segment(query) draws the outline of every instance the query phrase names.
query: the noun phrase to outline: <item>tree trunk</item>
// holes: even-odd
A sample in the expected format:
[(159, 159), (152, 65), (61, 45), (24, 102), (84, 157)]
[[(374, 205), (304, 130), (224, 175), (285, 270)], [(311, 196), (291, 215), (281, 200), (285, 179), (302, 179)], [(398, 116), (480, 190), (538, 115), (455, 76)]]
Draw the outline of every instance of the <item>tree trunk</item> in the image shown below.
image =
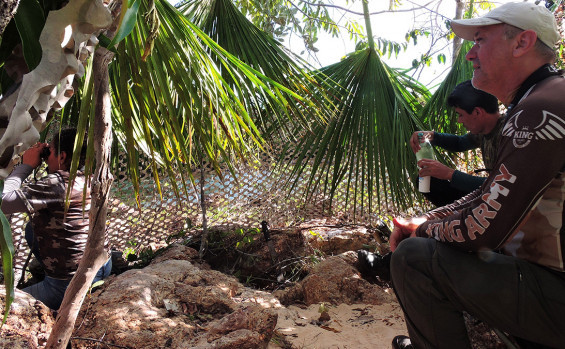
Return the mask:
[(14, 16), (16, 12), (19, 5), (20, 0), (2, 0), (0, 4), (0, 37), (1, 37), (6, 27), (11, 20)]
[(79, 310), (97, 272), (107, 259), (104, 246), (106, 225), (107, 206), (110, 189), (113, 179), (110, 168), (110, 157), (112, 140), (111, 125), (111, 110), (108, 65), (115, 54), (101, 47), (96, 50), (93, 61), (95, 105), (94, 140), (96, 159), (96, 170), (92, 180), (92, 199), (91, 203), (89, 236), (86, 245), (86, 249), (77, 271), (68, 288), (46, 347), (64, 349), (70, 339)]
[[(452, 62), (454, 63), (456, 60), (460, 49), (462, 45), (462, 39), (457, 36), (455, 36), (453, 40), (453, 49)], [(461, 19), (465, 6), (465, 1), (463, 0), (455, 0), (456, 4), (456, 10), (454, 19)]]
[[(73, 332), (75, 323), (82, 304), (99, 269), (104, 265), (108, 257), (105, 250), (105, 243), (107, 208), (113, 177), (110, 167), (112, 136), (111, 103), (108, 67), (115, 54), (101, 46), (95, 51), (93, 60), (94, 96), (95, 109), (94, 114), (94, 148), (96, 164), (96, 169), (91, 182), (91, 209), (89, 213), (89, 235), (86, 243), (85, 252), (76, 272), (68, 287), (46, 346), (49, 349), (65, 349)], [(114, 21), (106, 31), (106, 37), (113, 38), (117, 29), (122, 2), (118, 0), (108, 6), (112, 9), (112, 17)]]

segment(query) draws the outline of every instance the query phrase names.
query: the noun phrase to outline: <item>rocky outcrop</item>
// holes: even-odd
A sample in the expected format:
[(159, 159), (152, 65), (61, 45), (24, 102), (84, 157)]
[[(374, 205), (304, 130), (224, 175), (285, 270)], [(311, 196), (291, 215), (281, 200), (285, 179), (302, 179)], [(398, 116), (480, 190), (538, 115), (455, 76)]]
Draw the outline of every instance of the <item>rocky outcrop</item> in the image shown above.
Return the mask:
[(287, 305), (299, 302), (308, 305), (319, 303), (342, 304), (351, 304), (358, 303), (378, 305), (387, 302), (395, 301), (395, 297), (391, 289), (383, 288), (375, 284), (370, 283), (361, 277), (360, 272), (354, 267), (357, 257), (355, 252), (350, 251), (341, 255), (330, 257), (316, 265), (310, 273), (302, 281), (287, 289), (275, 292), (274, 294), (283, 304)]
[[(133, 269), (105, 280), (105, 284), (85, 299), (71, 340), (73, 348), (96, 348), (110, 346), (139, 349), (150, 348), (220, 348), (227, 349), (299, 347), (314, 340), (321, 347), (329, 347), (336, 343), (342, 343), (355, 348), (372, 348), (387, 343), (397, 334), (407, 334), (402, 313), (391, 288), (364, 280), (356, 267), (357, 253), (352, 251), (329, 257), (322, 254), (311, 255), (311, 246), (305, 242), (302, 231), (276, 232), (272, 241), (279, 261), (298, 256), (300, 261), (309, 261), (307, 276), (296, 283), (286, 280), (280, 281), (280, 289), (272, 294), (243, 286), (237, 279), (210, 268), (208, 264), (199, 262), (197, 250), (181, 245), (175, 245), (158, 253), (149, 266), (142, 269)], [(44, 346), (54, 321), (49, 309), (23, 292), (18, 291), (7, 323), (0, 333), (0, 348), (40, 348)], [(498, 348), (500, 343), (495, 334), (479, 322), (470, 318), (468, 325), (474, 348)], [(257, 264), (264, 267), (272, 262), (269, 248), (260, 240), (256, 240), (244, 253), (255, 258)], [(317, 229), (310, 228), (307, 233), (315, 237)], [(265, 272), (249, 268), (250, 273)], [(0, 287), (0, 298), (6, 293)]]
[[(104, 342), (137, 349), (150, 348), (265, 348), (273, 334), (277, 321), (277, 315), (273, 308), (280, 307), (280, 303), (268, 293), (245, 288), (234, 278), (210, 269), (207, 265), (201, 265), (189, 260), (199, 252), (179, 244), (170, 249), (144, 269), (131, 270), (109, 280), (102, 289), (86, 300), (78, 319), (74, 337), (103, 339)], [(73, 346), (82, 348), (93, 347), (97, 344), (92, 343), (73, 341)]]
[[(41, 348), (45, 346), (49, 334), (54, 323), (54, 319), (50, 309), (42, 303), (23, 291), (16, 290), (14, 302), (13, 301), (7, 321), (0, 331), (0, 348), (20, 349)], [(4, 310), (6, 290), (3, 285), (0, 288), (0, 302), (2, 313)]]

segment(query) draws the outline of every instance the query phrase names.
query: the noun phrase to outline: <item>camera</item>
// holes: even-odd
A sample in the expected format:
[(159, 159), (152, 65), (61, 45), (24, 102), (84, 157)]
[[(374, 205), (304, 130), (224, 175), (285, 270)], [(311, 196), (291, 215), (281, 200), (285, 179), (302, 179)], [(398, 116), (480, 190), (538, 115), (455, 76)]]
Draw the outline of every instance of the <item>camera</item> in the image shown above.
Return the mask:
[(46, 161), (48, 158), (51, 152), (49, 147), (47, 146), (41, 150), (40, 157), (43, 161)]

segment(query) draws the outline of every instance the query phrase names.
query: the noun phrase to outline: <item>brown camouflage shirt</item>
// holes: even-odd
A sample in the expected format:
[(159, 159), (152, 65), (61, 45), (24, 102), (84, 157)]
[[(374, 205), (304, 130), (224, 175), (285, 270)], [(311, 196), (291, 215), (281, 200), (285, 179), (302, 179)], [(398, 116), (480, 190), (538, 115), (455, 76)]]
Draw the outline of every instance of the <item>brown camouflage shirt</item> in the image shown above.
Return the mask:
[[(68, 171), (57, 171), (38, 181), (13, 190), (17, 197), (13, 199), (19, 201), (12, 207), (21, 206), (22, 201), (25, 209), (31, 216), (31, 220), (40, 255), (47, 275), (53, 278), (62, 279), (68, 279), (73, 276), (83, 255), (88, 235), (89, 225), (88, 213), (90, 209), (90, 188), (85, 188), (85, 176), (82, 172), (77, 173), (69, 200), (69, 208), (65, 214), (65, 205), (69, 175)], [(5, 210), (5, 206), (11, 203), (3, 203), (2, 208), (6, 214), (21, 211), (22, 209)], [(13, 174), (6, 179), (7, 186)], [(5, 188), (3, 197), (9, 196)], [(19, 175), (24, 178), (24, 174)]]

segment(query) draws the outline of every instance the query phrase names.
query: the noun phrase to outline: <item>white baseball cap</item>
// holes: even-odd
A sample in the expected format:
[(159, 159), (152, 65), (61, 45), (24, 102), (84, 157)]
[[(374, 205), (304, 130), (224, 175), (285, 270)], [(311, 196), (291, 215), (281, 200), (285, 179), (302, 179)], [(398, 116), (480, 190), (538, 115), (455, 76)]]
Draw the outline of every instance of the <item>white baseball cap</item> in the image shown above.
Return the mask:
[(518, 2), (516, 3), (507, 3), (492, 10), (482, 17), (469, 19), (452, 20), (451, 25), (452, 29), (456, 35), (464, 39), (472, 41), (476, 32), (479, 27), (497, 24), (504, 23), (517, 27), (524, 30), (532, 30), (536, 32), (537, 36), (543, 43), (552, 48), (560, 41), (560, 37), (554, 15), (547, 8), (528, 2)]

